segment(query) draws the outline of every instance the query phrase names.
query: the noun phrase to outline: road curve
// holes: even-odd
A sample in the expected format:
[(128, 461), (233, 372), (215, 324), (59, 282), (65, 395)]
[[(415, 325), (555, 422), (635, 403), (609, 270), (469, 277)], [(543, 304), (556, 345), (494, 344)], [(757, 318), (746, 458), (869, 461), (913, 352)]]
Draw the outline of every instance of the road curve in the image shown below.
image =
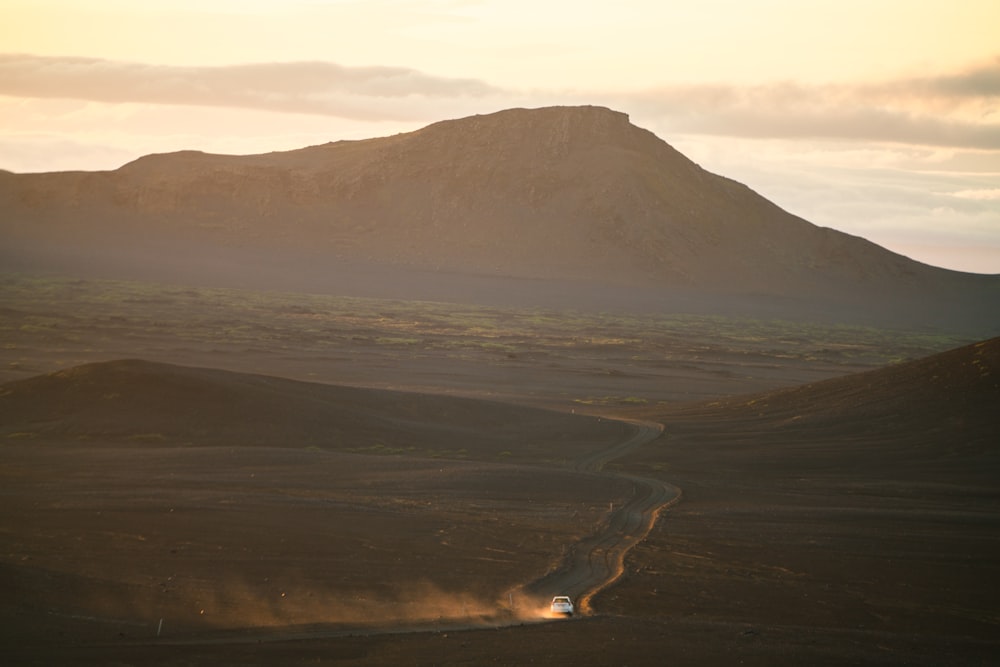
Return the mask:
[[(613, 509), (597, 531), (571, 547), (561, 563), (545, 575), (512, 591), (510, 599), (530, 600), (537, 609), (538, 602), (556, 595), (571, 595), (580, 614), (590, 614), (592, 598), (617, 580), (624, 573), (624, 560), (629, 550), (647, 536), (661, 511), (677, 503), (683, 494), (680, 488), (658, 480), (629, 475), (602, 472), (604, 465), (659, 437), (664, 427), (657, 423), (622, 419), (633, 427), (634, 432), (620, 443), (572, 463), (571, 468), (582, 473), (608, 475), (629, 481), (633, 488), (632, 497), (622, 505)], [(235, 644), (339, 637), (343, 636), (452, 631), (487, 627), (498, 627), (525, 623), (525, 616), (518, 614), (517, 601), (514, 609), (494, 616), (475, 619), (410, 623), (382, 626), (346, 626), (318, 625), (296, 628), (250, 629), (223, 631), (206, 635), (153, 640), (158, 644), (185, 645)]]
[[(519, 588), (521, 594), (537, 598), (558, 595), (569, 595), (575, 599), (578, 613), (590, 613), (592, 597), (615, 582), (624, 573), (624, 558), (630, 550), (649, 534), (660, 512), (678, 502), (682, 494), (680, 488), (659, 480), (628, 475), (604, 473), (629, 481), (633, 488), (632, 496), (627, 502), (613, 510), (597, 531), (574, 545), (559, 566), (542, 577)], [(623, 419), (636, 429), (631, 436), (615, 446), (575, 462), (572, 467), (581, 472), (599, 473), (605, 464), (659, 437), (663, 430), (662, 424)]]

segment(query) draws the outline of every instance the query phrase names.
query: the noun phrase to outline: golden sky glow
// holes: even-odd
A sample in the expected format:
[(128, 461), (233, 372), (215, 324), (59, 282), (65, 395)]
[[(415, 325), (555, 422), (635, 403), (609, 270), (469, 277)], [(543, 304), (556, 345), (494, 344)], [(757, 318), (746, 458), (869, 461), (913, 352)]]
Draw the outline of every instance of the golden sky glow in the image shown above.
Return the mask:
[(925, 262), (1000, 274), (1000, 3), (995, 0), (912, 1), (884, 0), (704, 0), (700, 2), (559, 2), (539, 0), (0, 0), (0, 167), (16, 171), (113, 168), (145, 153), (192, 148), (218, 152), (245, 153), (294, 148), (336, 139), (379, 136), (417, 128), (437, 120), (519, 106), (593, 103), (618, 109), (711, 170), (744, 181), (780, 205), (813, 222), (857, 234)]
[(673, 82), (859, 81), (956, 69), (996, 55), (1000, 5), (994, 0), (912, 2), (907, 0), (774, 0), (673, 2), (548, 2), (536, 0), (440, 1), (150, 0), (4, 0), (0, 39), (4, 52), (85, 56), (169, 65), (215, 65), (265, 61), (322, 60), (347, 65), (399, 65), (441, 75), (481, 78), (502, 86), (644, 87)]

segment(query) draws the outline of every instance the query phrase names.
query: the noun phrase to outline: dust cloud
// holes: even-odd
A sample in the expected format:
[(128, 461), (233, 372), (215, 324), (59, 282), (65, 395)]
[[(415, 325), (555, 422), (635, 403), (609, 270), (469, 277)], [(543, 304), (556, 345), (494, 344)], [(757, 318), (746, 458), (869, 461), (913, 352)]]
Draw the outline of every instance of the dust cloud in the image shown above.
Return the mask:
[(421, 626), (493, 627), (562, 618), (549, 612), (550, 598), (528, 595), (516, 589), (496, 599), (463, 592), (444, 590), (432, 582), (424, 581), (391, 591), (348, 591), (318, 590), (306, 580), (267, 580), (250, 583), (233, 579), (222, 584), (203, 581), (173, 582), (169, 588), (159, 591), (146, 590), (125, 598), (121, 593), (93, 596), (79, 607), (81, 617), (100, 625), (128, 627), (128, 634), (161, 636), (166, 639), (204, 631), (262, 630), (295, 627), (350, 629), (360, 632)]

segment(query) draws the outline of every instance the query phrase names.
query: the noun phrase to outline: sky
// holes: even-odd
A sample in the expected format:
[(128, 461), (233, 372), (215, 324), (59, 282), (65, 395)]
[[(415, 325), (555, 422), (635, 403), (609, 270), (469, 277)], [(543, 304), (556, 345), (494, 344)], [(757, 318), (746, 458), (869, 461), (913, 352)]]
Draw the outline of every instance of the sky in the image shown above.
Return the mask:
[(783, 208), (815, 224), (860, 236), (932, 266), (1000, 275), (1000, 2), (993, 0), (739, 0), (659, 1), (457, 0), (0, 0), (0, 169), (18, 172), (114, 169), (145, 154), (190, 149), (229, 154), (250, 154), (412, 131), (436, 121), (516, 107), (592, 104), (619, 110), (710, 171), (741, 181)]

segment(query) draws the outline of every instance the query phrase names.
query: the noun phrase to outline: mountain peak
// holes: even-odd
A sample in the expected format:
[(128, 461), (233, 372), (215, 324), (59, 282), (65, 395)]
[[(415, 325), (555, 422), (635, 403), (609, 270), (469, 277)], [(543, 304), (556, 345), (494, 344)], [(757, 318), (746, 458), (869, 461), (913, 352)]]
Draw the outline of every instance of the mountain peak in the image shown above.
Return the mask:
[(628, 114), (597, 106), (554, 106), (539, 108), (513, 108), (492, 113), (436, 122), (416, 132), (425, 134), (445, 133), (460, 137), (479, 134), (498, 134), (509, 140), (516, 132), (543, 133), (558, 141), (587, 138), (594, 139), (619, 137), (636, 128), (630, 124)]
[[(580, 151), (591, 152), (609, 147), (625, 150), (668, 154), (673, 159), (679, 159), (689, 167), (693, 164), (650, 132), (632, 125), (627, 114), (598, 106), (556, 106), (531, 109), (517, 108), (457, 119), (438, 122), (405, 136), (423, 148), (426, 143), (443, 142), (455, 145), (472, 153), (482, 151), (476, 158), (497, 160), (506, 159), (530, 160), (534, 165), (560, 160)], [(531, 163), (523, 163), (522, 167), (531, 167)]]

